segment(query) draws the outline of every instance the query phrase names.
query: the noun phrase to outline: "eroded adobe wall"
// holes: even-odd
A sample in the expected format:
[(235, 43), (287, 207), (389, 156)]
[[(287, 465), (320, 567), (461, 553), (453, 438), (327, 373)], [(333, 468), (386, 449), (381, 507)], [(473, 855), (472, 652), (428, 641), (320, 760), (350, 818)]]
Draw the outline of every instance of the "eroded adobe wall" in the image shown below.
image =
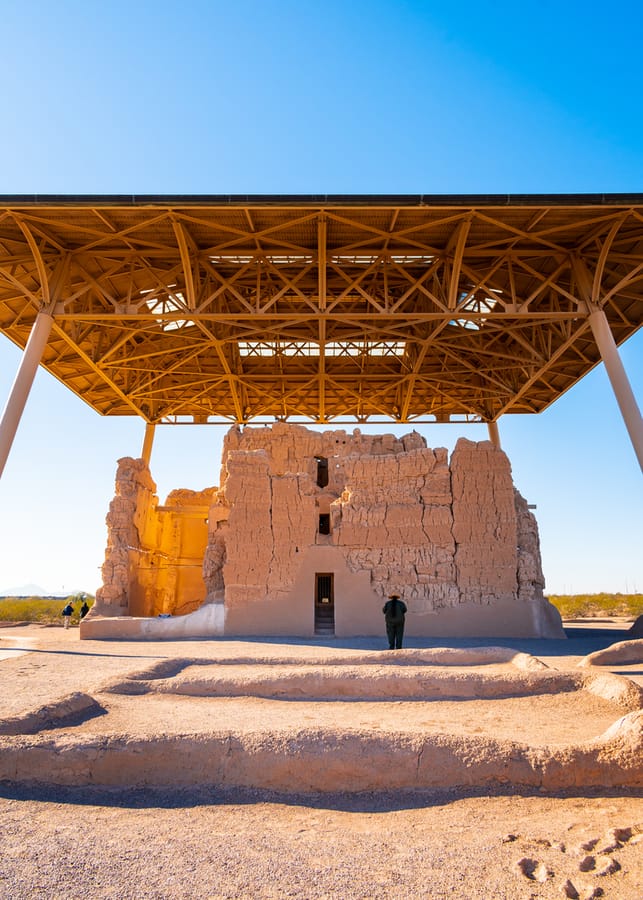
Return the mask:
[(163, 612), (173, 615), (182, 615), (197, 610), (206, 598), (206, 587), (203, 576), (203, 562), (208, 540), (208, 516), (214, 488), (207, 488), (200, 492), (183, 489), (173, 491), (169, 494), (163, 507), (157, 507), (160, 539), (154, 549), (158, 556), (156, 602), (151, 614)]
[(128, 458), (119, 459), (115, 485), (115, 495), (107, 515), (108, 537), (105, 559), (102, 569), (103, 583), (97, 594), (93, 615), (156, 616), (160, 614), (182, 614), (196, 610), (205, 599), (206, 589), (202, 575), (202, 564), (208, 541), (207, 519), (213, 488), (198, 492), (182, 490), (172, 491), (163, 507), (159, 505), (155, 484), (144, 460)]
[(139, 529), (144, 531), (146, 522), (154, 505), (156, 487), (144, 462), (127, 457), (119, 460), (115, 482), (115, 495), (111, 503), (106, 519), (108, 531), (105, 559), (102, 568), (102, 585), (97, 592), (93, 613), (103, 615), (129, 615), (132, 581), (137, 584), (141, 542)]
[[(345, 554), (329, 553), (336, 542), (334, 536), (319, 533), (319, 515), (324, 514), (334, 517), (334, 504), (345, 489), (347, 470), (355, 459), (397, 457), (424, 446), (424, 440), (415, 432), (398, 439), (391, 435), (363, 435), (360, 430), (315, 432), (301, 426), (277, 423), (273, 427), (230, 429), (224, 443), (221, 488), (210, 511), (210, 521), (226, 515), (225, 561), (219, 575), (224, 584), (226, 612), (226, 633), (251, 634), (313, 634), (314, 619), (309, 580), (332, 563), (337, 589), (359, 606), (358, 596), (366, 591), (369, 602), (373, 597), (370, 574), (348, 566)], [(318, 487), (318, 460), (328, 462), (328, 483)], [(294, 588), (303, 571), (306, 583), (303, 591)], [(343, 592), (337, 579), (349, 579)], [(221, 551), (212, 554), (221, 558)]]
[(288, 601), (292, 586), (299, 569), (302, 551), (316, 540), (315, 485), (309, 474), (290, 474), (271, 476), (269, 458), (264, 450), (248, 451), (233, 451), (229, 454), (224, 495), (229, 511), (226, 542), (226, 560), (223, 569), (226, 611), (226, 632), (303, 634), (310, 632), (310, 627), (299, 616), (296, 606)]
[(490, 442), (476, 443), (460, 438), (452, 455), (450, 464), (453, 499), (453, 535), (455, 543), (454, 561), (460, 603), (493, 603), (501, 598), (517, 598), (517, 528), (514, 489), (508, 457)]
[[(315, 573), (333, 572), (335, 583), (335, 629), (337, 634), (380, 634), (382, 627), (381, 604), (391, 591), (402, 593), (409, 607), (407, 626), (410, 634), (511, 634), (524, 636), (562, 634), (559, 621), (542, 596), (543, 582), (536, 521), (513, 485), (509, 460), (489, 442), (459, 441), (449, 463), (446, 449), (430, 450), (416, 432), (399, 440), (389, 435), (372, 437), (356, 432), (311, 432), (300, 426), (278, 425), (273, 428), (231, 430), (226, 441), (227, 464), (222, 474), (222, 488), (209, 516), (226, 514), (225, 560), (219, 572), (225, 598), (226, 634), (313, 634), (314, 625), (313, 597)], [(322, 488), (316, 484), (318, 458), (328, 459), (329, 483)], [(319, 533), (319, 514), (330, 511), (330, 535)]]
[(459, 601), (455, 575), (452, 502), (447, 453), (443, 448), (435, 451), (424, 447), (395, 455), (348, 458), (344, 468), (346, 484), (341, 496), (332, 505), (332, 522), (334, 542), (344, 550), (348, 566), (354, 572), (369, 571), (372, 590), (382, 602), (392, 592), (402, 593), (419, 611), (451, 605)]
[(426, 447), (424, 439), (416, 432), (412, 432), (399, 439), (390, 434), (378, 435), (366, 435), (356, 428), (349, 433), (344, 430), (318, 432), (312, 431), (303, 426), (279, 422), (269, 427), (232, 427), (224, 439), (220, 485), (225, 486), (227, 475), (226, 461), (229, 453), (235, 451), (250, 452), (261, 449), (267, 453), (270, 475), (283, 475), (287, 473), (306, 473), (316, 482), (317, 467), (316, 458), (329, 459), (329, 479), (328, 488), (331, 492), (340, 493), (344, 485), (344, 475), (341, 469), (341, 460), (349, 456), (378, 456), (395, 455)]
[[(225, 437), (221, 487), (200, 492), (174, 491), (161, 508), (149, 472), (141, 460), (119, 460), (116, 494), (108, 515), (109, 541), (96, 614), (151, 616), (188, 613), (203, 604), (217, 604), (225, 634), (313, 635), (315, 574), (332, 573), (334, 579), (335, 634), (382, 634), (382, 602), (393, 591), (400, 593), (408, 604), (407, 633), (422, 635), (467, 635), (564, 636), (556, 613), (543, 598), (543, 580), (536, 520), (513, 485), (508, 457), (489, 442), (459, 441), (449, 461), (446, 449), (429, 450), (420, 434), (365, 436), (359, 430), (315, 432), (300, 426), (278, 423), (271, 428), (232, 428)], [(320, 464), (328, 473), (320, 484)]]

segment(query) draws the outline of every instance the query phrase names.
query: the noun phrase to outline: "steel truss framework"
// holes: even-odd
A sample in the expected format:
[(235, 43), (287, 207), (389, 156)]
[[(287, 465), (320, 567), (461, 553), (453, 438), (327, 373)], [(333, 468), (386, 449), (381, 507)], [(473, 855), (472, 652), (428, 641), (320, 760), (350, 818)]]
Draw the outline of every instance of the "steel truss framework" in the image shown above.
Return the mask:
[(286, 419), (323, 423), (334, 421), (495, 421), (501, 414), (541, 412), (601, 360), (588, 320), (591, 312), (602, 308), (618, 345), (643, 323), (643, 195), (537, 196), (516, 197), (0, 197), (0, 331), (24, 349), (39, 310), (54, 318), (42, 361), (46, 369), (103, 415), (139, 415), (149, 423), (216, 422)]

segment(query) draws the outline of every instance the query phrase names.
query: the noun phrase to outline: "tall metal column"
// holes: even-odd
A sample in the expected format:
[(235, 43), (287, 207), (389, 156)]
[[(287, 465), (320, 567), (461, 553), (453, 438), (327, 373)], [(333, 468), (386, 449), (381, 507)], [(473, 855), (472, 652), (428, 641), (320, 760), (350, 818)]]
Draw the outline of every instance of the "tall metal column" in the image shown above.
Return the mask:
[(148, 467), (149, 468), (155, 430), (155, 424), (147, 423), (145, 427), (145, 432), (141, 456), (143, 460)]
[(494, 445), (498, 449), (502, 449), (501, 446), (499, 431), (497, 421), (487, 421), (489, 439)]
[(2, 475), (32, 384), (46, 346), (53, 322), (53, 318), (47, 313), (40, 311), (37, 316), (33, 326), (0, 423), (0, 476)]
[(594, 308), (589, 315), (589, 323), (603, 361), (642, 471), (643, 471), (643, 420), (635, 397), (623, 365), (606, 316), (602, 309)]

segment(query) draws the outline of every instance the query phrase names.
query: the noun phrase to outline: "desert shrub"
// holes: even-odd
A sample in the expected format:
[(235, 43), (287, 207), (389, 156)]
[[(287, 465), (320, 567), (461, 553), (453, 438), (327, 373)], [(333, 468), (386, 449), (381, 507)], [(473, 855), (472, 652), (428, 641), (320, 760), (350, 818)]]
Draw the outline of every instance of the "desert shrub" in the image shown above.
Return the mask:
[(560, 595), (548, 595), (548, 599), (559, 611), (563, 618), (603, 617), (616, 616), (636, 617), (643, 614), (643, 594), (599, 593), (594, 594)]
[[(74, 605), (75, 611), (71, 619), (72, 623), (79, 623), (79, 612), (82, 601), (82, 595), (73, 595), (66, 598), (50, 597), (10, 597), (0, 598), (0, 621), (11, 622), (29, 622), (62, 625), (63, 621), (61, 614), (63, 608), (70, 600)], [(94, 602), (94, 597), (85, 595), (90, 608)]]

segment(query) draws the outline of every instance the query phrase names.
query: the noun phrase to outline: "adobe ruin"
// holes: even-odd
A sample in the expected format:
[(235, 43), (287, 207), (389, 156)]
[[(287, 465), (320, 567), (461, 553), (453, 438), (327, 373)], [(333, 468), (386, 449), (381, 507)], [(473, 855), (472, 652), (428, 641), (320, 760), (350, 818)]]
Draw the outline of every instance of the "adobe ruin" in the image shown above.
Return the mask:
[(119, 460), (115, 496), (107, 516), (108, 542), (101, 586), (92, 612), (81, 624), (81, 637), (161, 637), (222, 635), (343, 636), (383, 634), (382, 602), (393, 591), (401, 594), (408, 606), (407, 636), (460, 636), (565, 637), (558, 613), (545, 598), (537, 523), (525, 500), (513, 486), (509, 459), (495, 444), (460, 439), (449, 459), (446, 449), (430, 449), (416, 431), (402, 437), (362, 434), (359, 429), (316, 432), (301, 426), (277, 422), (271, 427), (231, 427), (224, 440), (220, 486), (199, 491), (175, 490), (161, 506), (149, 469), (142, 459)]

